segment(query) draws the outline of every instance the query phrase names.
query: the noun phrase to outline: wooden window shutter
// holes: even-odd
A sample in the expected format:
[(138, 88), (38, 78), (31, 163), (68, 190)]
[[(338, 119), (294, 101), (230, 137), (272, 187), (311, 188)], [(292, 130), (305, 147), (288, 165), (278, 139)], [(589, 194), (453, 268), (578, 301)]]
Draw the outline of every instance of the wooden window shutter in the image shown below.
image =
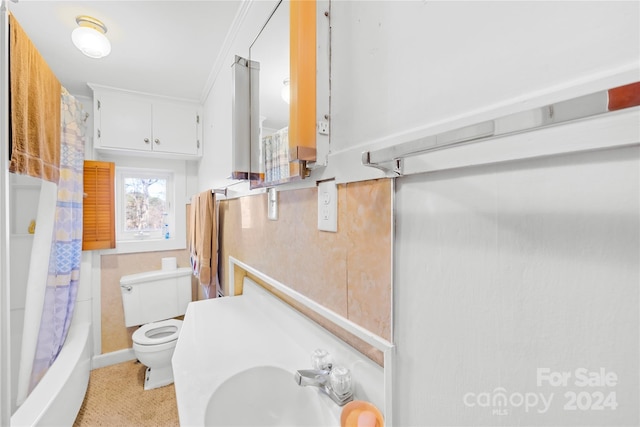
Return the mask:
[(84, 190), (85, 196), (83, 206), (83, 250), (91, 250), (115, 248), (115, 196), (114, 192), (115, 164), (111, 162), (84, 161)]

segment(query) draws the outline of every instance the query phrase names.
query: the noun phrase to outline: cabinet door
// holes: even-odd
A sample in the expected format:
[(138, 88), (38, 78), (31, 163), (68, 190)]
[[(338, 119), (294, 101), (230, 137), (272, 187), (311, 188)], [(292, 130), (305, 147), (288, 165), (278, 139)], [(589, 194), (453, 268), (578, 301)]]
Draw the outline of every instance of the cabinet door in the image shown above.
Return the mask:
[(196, 106), (154, 102), (153, 107), (153, 149), (155, 152), (197, 155), (199, 150), (198, 131), (198, 112)]
[(141, 99), (137, 97), (119, 94), (115, 95), (106, 93), (98, 97), (99, 104), (100, 124), (98, 138), (98, 144), (100, 148), (109, 148), (135, 150), (151, 150), (152, 131), (151, 126), (151, 118), (152, 110), (150, 101)]

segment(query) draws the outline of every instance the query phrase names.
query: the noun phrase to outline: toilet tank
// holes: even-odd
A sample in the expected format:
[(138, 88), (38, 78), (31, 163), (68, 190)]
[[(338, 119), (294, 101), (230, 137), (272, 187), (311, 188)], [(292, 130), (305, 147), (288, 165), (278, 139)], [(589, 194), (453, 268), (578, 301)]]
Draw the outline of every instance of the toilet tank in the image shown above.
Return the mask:
[(185, 314), (187, 306), (191, 300), (191, 268), (179, 268), (172, 270), (158, 270), (129, 275), (121, 277), (120, 282), (125, 320), (125, 325), (129, 327), (167, 319)]

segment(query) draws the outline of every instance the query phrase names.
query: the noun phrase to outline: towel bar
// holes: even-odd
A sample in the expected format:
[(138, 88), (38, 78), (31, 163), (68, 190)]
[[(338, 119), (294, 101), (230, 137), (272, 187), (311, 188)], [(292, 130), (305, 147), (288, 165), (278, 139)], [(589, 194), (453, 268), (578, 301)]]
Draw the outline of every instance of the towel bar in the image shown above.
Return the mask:
[(430, 153), (434, 151), (447, 149), (467, 144), (483, 142), (501, 136), (525, 132), (578, 120), (626, 108), (634, 107), (640, 105), (640, 82), (636, 82), (627, 85), (605, 90), (544, 106), (500, 117), (487, 121), (433, 135), (427, 136), (381, 149), (363, 152), (361, 158), (362, 165), (379, 169), (394, 176), (403, 176), (404, 158)]

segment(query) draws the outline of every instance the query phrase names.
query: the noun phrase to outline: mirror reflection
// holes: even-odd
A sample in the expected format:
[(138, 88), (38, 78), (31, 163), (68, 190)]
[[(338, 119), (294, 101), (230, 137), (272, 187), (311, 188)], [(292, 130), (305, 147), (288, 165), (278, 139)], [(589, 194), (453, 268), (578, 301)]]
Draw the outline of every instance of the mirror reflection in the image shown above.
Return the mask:
[[(289, 117), (289, 37), (289, 1), (281, 1), (276, 7), (274, 12), (250, 48), (250, 60), (260, 63), (259, 81), (255, 81), (255, 75), (251, 77), (252, 92), (257, 86), (259, 95), (258, 110), (251, 108), (257, 117), (251, 120), (259, 120), (259, 130), (258, 135), (253, 135), (251, 145), (252, 151), (257, 151), (258, 155), (252, 154), (252, 159), (258, 159), (252, 163), (252, 172), (257, 169), (258, 174), (265, 183), (275, 183), (290, 178), (288, 133)], [(261, 182), (252, 182), (252, 186), (259, 186)]]

